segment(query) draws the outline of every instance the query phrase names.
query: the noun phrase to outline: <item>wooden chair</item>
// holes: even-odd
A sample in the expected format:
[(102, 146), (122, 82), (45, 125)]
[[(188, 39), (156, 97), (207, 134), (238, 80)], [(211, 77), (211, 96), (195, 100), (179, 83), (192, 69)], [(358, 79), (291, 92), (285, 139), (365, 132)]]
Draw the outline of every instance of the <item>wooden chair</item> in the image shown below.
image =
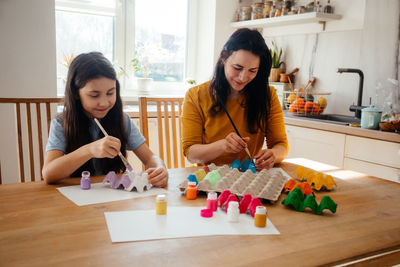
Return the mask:
[[(180, 116), (182, 112), (183, 98), (167, 98), (139, 97), (139, 112), (140, 120), (139, 118), (140, 128), (142, 133), (146, 139), (146, 143), (150, 146), (149, 133), (149, 118), (157, 118), (158, 144), (158, 154), (166, 164), (167, 168), (171, 168), (186, 167), (185, 158), (181, 146)], [(176, 121), (178, 117), (178, 126)], [(153, 152), (157, 154), (154, 150)]]
[[(43, 144), (47, 143), (43, 139), (43, 138), (47, 139), (52, 117), (51, 110), (51, 104), (55, 105), (63, 102), (63, 98), (0, 98), (0, 103), (4, 105), (13, 105), (15, 109), (15, 122), (16, 128), (15, 133), (17, 146), (18, 164), (20, 182), (31, 181), (35, 181), (35, 160), (39, 159), (40, 172), (40, 177), (42, 180), (41, 170), (43, 166), (44, 156), (44, 149)], [(25, 174), (25, 165), (24, 158), (28, 156), (29, 162), (29, 174), (30, 178), (28, 180)], [(36, 147), (37, 156), (35, 158), (34, 144), (33, 137), (36, 136), (38, 143)], [(45, 119), (42, 119), (42, 111), (41, 107), (45, 108)], [(34, 116), (31, 111), (32, 105), (36, 110)], [(45, 121), (47, 125), (47, 128), (41, 127)], [(27, 156), (24, 157), (25, 151), (25, 146), (27, 149)], [(0, 166), (0, 185), (1, 183), (1, 164)], [(25, 110), (25, 114), (21, 113), (21, 108)], [(23, 121), (27, 123), (23, 128)], [(24, 128), (27, 131), (22, 132)], [(3, 165), (3, 171), (4, 169), (4, 163)], [(3, 176), (3, 182), (4, 180), (4, 174)]]

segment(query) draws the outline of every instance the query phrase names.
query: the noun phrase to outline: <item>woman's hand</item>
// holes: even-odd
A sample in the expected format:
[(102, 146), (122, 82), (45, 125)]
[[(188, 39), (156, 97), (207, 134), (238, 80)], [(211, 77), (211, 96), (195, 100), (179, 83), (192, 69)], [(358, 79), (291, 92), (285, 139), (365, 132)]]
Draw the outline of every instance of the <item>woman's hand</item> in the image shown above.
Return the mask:
[(225, 152), (232, 153), (238, 153), (247, 147), (247, 142), (250, 141), (250, 137), (248, 137), (242, 138), (235, 133), (236, 132), (231, 132), (226, 136), (224, 140), (226, 141), (224, 142), (225, 148)]
[(148, 179), (151, 184), (156, 187), (165, 187), (168, 183), (168, 174), (167, 170), (163, 167), (160, 167), (156, 168), (150, 168), (145, 171), (148, 173)]
[(256, 162), (255, 166), (258, 171), (263, 169), (267, 169), (267, 170), (273, 167), (275, 163), (276, 159), (276, 157), (274, 153), (271, 149), (265, 149), (263, 150), (262, 150), (255, 156)]
[(90, 142), (89, 150), (93, 158), (113, 158), (118, 155), (119, 152), (121, 147), (121, 143), (119, 139), (111, 136), (107, 136), (91, 143)]

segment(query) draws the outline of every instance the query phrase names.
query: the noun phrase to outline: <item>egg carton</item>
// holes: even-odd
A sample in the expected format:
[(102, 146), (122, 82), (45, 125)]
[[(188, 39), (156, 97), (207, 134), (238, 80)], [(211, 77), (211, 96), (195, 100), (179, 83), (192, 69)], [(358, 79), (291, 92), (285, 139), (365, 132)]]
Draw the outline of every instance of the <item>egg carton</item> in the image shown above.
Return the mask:
[[(264, 169), (259, 172), (254, 173), (249, 170), (242, 172), (235, 168), (232, 168), (227, 165), (217, 166), (211, 163), (208, 167), (210, 171), (217, 170), (221, 176), (221, 179), (213, 187), (208, 179), (204, 179), (199, 182), (197, 186), (197, 190), (203, 192), (211, 192), (209, 191), (221, 192), (228, 189), (233, 195), (242, 196), (247, 193), (254, 197), (267, 200), (274, 202), (277, 201), (286, 183), (291, 177), (284, 171), (280, 168), (273, 168), (269, 170)], [(188, 181), (187, 179), (178, 186), (182, 192), (188, 187)]]

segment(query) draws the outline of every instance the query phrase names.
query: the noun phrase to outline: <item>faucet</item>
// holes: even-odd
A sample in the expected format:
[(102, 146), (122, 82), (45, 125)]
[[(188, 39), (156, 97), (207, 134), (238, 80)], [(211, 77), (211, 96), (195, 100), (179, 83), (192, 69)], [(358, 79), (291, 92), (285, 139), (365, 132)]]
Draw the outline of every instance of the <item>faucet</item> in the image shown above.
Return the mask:
[(340, 73), (346, 72), (351, 73), (358, 73), (360, 77), (358, 94), (357, 101), (357, 105), (351, 105), (349, 109), (350, 111), (355, 112), (355, 116), (358, 118), (361, 118), (361, 109), (365, 107), (366, 106), (362, 106), (362, 102), (363, 86), (364, 75), (362, 71), (360, 69), (344, 68), (338, 68), (337, 72)]

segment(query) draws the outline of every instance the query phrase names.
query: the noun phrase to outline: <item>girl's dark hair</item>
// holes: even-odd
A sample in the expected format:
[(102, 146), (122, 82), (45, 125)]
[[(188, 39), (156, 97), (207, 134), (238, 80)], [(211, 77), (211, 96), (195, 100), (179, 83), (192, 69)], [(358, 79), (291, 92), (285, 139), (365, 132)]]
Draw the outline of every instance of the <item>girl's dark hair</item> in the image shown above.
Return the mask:
[(213, 104), (208, 112), (213, 116), (224, 111), (221, 105), (221, 101), (225, 105), (230, 92), (230, 86), (226, 78), (224, 68), (224, 63), (233, 52), (240, 50), (246, 50), (260, 57), (260, 63), (257, 75), (252, 81), (245, 86), (241, 93), (245, 96), (245, 103), (243, 103), (247, 117), (247, 122), (248, 128), (251, 133), (256, 133), (258, 128), (261, 128), (265, 133), (267, 129), (267, 120), (270, 110), (271, 103), (271, 98), (268, 80), (272, 63), (271, 55), (263, 37), (257, 30), (251, 30), (247, 28), (243, 28), (234, 32), (225, 44), (217, 62), (209, 89)]
[[(68, 73), (65, 91), (64, 108), (62, 116), (63, 123), (66, 140), (66, 153), (69, 153), (93, 141), (89, 129), (91, 119), (85, 113), (79, 95), (79, 90), (85, 86), (87, 82), (97, 78), (105, 77), (116, 81), (116, 102), (113, 107), (101, 121), (102, 125), (108, 134), (121, 140), (121, 153), (126, 156), (126, 148), (127, 138), (124, 127), (122, 102), (120, 95), (120, 86), (113, 65), (100, 52), (91, 52), (78, 55), (71, 63)], [(100, 159), (101, 171), (103, 174), (109, 171), (114, 171), (116, 172), (125, 171), (125, 167), (118, 156), (112, 159), (106, 158)], [(86, 170), (95, 173), (93, 164), (93, 160), (89, 160), (71, 175), (73, 177), (80, 176), (82, 171)], [(101, 132), (100, 136), (104, 135)]]

